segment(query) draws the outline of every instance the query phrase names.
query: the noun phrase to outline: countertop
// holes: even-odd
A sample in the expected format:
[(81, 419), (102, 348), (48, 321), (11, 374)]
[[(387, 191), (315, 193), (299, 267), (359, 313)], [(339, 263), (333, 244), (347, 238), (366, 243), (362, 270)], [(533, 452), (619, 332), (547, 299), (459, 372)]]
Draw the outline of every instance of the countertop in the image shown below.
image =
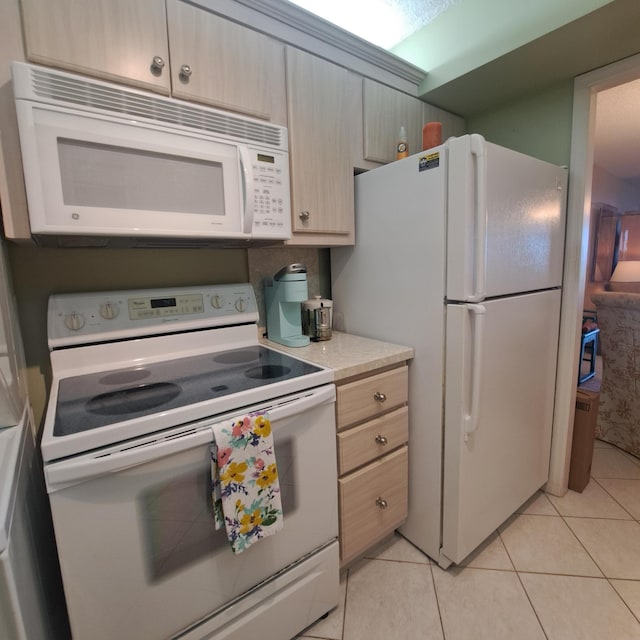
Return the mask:
[(261, 337), (261, 342), (276, 350), (283, 351), (293, 356), (330, 368), (334, 371), (334, 380), (338, 381), (379, 368), (403, 362), (412, 359), (414, 354), (413, 348), (389, 343), (340, 332), (333, 331), (331, 339), (327, 341), (312, 342), (306, 347), (288, 347)]

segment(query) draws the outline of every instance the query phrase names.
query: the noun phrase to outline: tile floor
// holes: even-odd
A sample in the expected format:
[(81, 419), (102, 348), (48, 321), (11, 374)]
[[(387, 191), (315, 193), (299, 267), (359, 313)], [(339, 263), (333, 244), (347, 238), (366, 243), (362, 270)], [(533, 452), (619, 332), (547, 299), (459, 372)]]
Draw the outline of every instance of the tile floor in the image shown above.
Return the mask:
[(326, 640), (540, 640), (640, 640), (640, 461), (610, 445), (596, 441), (591, 481), (582, 494), (570, 491), (562, 499), (539, 492), (461, 566), (444, 571), (397, 534), (343, 574), (341, 603), (328, 617), (305, 630), (298, 638), (318, 638)]

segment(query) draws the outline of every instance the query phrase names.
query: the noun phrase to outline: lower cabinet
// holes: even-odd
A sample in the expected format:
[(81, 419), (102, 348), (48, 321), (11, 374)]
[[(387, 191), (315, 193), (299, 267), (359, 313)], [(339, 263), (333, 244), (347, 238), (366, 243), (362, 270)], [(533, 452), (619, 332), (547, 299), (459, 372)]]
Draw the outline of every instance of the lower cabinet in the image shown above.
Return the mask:
[(407, 516), (407, 486), (408, 448), (405, 444), (399, 449), (344, 477), (339, 479), (340, 528), (340, 541), (341, 565), (348, 563), (402, 524)]
[(390, 370), (375, 372), (368, 376), (338, 384), (336, 409), (337, 417), (338, 482), (341, 566), (345, 566), (360, 556), (402, 524), (408, 515), (408, 370), (405, 365)]

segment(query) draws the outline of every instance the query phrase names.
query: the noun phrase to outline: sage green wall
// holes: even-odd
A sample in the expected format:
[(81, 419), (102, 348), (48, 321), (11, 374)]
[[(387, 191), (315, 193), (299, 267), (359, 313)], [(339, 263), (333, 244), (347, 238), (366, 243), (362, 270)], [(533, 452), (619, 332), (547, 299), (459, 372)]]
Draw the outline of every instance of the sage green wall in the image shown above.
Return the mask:
[(421, 88), (422, 93), (440, 86), (561, 27), (612, 2), (610, 0), (538, 0), (529, 3), (510, 0), (458, 0), (431, 22), (391, 49), (394, 53), (428, 72)]
[(26, 359), (29, 393), (37, 426), (43, 414), (51, 378), (46, 325), (48, 296), (54, 293), (101, 291), (128, 289), (250, 282), (255, 290), (261, 319), (264, 326), (263, 280), (265, 276), (274, 275), (282, 266), (295, 262), (305, 263), (308, 267), (309, 293), (329, 297), (330, 293), (328, 250), (311, 247), (294, 247), (282, 246), (260, 249), (54, 249), (18, 245), (6, 242), (20, 321)]
[(204, 284), (218, 284), (248, 281), (247, 251), (231, 249), (220, 250), (200, 249), (187, 250), (115, 249), (52, 249), (23, 246), (7, 243), (12, 279), (16, 296), (27, 365), (29, 392), (37, 425), (43, 411), (50, 379), (50, 368), (47, 342), (46, 313), (48, 297), (51, 293), (93, 291)]
[(558, 165), (569, 165), (571, 150), (571, 136), (573, 101), (573, 80), (571, 79), (554, 86), (544, 91), (474, 116), (467, 118), (468, 131), (482, 134), (487, 140)]

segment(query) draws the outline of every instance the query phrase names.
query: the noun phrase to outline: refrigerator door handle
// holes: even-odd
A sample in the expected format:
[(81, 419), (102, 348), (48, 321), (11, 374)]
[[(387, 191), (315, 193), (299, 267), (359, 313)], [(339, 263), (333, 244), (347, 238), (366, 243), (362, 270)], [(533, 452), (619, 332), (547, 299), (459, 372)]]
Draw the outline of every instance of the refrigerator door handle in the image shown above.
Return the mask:
[(471, 155), (476, 157), (475, 168), (475, 242), (473, 294), (466, 299), (470, 302), (480, 302), (484, 299), (486, 280), (485, 275), (486, 265), (487, 219), (487, 163), (484, 140), (481, 136), (474, 134), (471, 138)]
[(469, 413), (465, 414), (464, 423), (464, 441), (467, 442), (470, 435), (476, 431), (478, 424), (478, 418), (480, 394), (480, 387), (483, 351), (482, 347), (484, 340), (483, 334), (484, 328), (484, 316), (486, 309), (483, 305), (473, 304), (467, 304), (466, 307), (470, 313), (474, 314), (474, 320), (472, 324), (472, 357), (471, 380), (471, 395), (469, 409)]

